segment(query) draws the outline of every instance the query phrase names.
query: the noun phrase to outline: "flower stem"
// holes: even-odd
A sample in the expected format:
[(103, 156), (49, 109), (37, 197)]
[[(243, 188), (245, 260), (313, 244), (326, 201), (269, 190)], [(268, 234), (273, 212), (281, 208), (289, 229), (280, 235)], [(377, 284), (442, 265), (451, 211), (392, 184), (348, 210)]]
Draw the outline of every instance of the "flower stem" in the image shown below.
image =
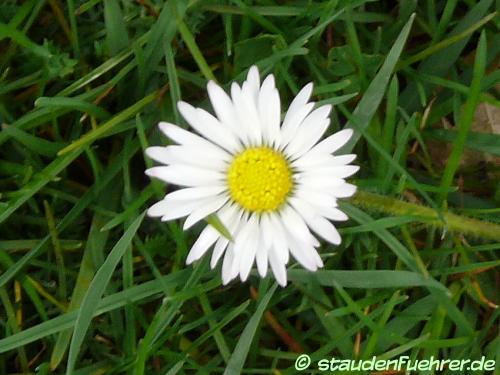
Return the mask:
[(433, 209), (426, 206), (415, 204), (365, 191), (358, 191), (351, 201), (356, 206), (381, 212), (397, 216), (414, 216), (423, 218), (422, 222), (439, 227), (446, 230), (463, 233), (463, 234), (485, 239), (500, 241), (500, 225), (495, 223), (463, 216), (448, 212), (443, 212), (444, 221), (440, 220), (437, 212)]

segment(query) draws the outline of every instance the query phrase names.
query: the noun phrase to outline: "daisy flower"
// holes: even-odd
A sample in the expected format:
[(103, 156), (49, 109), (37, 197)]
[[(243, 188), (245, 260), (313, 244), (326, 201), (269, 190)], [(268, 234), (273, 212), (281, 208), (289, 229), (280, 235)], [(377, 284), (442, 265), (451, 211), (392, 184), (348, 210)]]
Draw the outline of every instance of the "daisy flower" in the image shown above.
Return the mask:
[(260, 276), (265, 278), (269, 267), (280, 285), (285, 286), (287, 282), (286, 267), (291, 255), (306, 269), (315, 271), (324, 264), (317, 251), (320, 244), (316, 235), (330, 243), (337, 245), (341, 243), (341, 237), (331, 221), (341, 221), (349, 219), (337, 206), (337, 199), (352, 196), (357, 189), (344, 180), (358, 171), (359, 166), (349, 165), (355, 158), (355, 154), (333, 155), (352, 136), (352, 130), (345, 129), (319, 141), (329, 126), (330, 104), (314, 108), (315, 103), (309, 101), (313, 86), (310, 82), (297, 94), (281, 122), (280, 99), (273, 74), (268, 75), (261, 84), (258, 69), (253, 65), (241, 87), (236, 82), (232, 83), (230, 96), (214, 82), (207, 83), (208, 94), (216, 116), (202, 109), (181, 101), (177, 105), (181, 114), (197, 134), (170, 123), (160, 122), (159, 129), (176, 144), (164, 147), (149, 147), (146, 151), (147, 156), (164, 165), (146, 169), (146, 175), (183, 187), (169, 194), (149, 208), (148, 215), (167, 221), (187, 216), (183, 226), (185, 230), (212, 214), (216, 215), (233, 236), (231, 241), (210, 225), (205, 227), (191, 248), (186, 261), (187, 265), (199, 259), (212, 247), (211, 268), (215, 267), (222, 257), (222, 278), (224, 285), (239, 275), (242, 281), (246, 281), (255, 261)]

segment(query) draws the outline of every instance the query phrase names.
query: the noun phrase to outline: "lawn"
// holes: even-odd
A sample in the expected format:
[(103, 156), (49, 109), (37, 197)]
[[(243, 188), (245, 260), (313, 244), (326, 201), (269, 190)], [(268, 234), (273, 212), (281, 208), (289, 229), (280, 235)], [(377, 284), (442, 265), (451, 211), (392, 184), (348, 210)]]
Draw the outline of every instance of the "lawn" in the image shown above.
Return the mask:
[[(403, 374), (410, 360), (470, 360), (458, 370), (448, 361), (440, 371), (432, 366), (411, 371), (416, 374), (491, 374), (499, 359), (500, 141), (500, 21), (494, 0), (305, 1), (299, 0), (0, 0), (0, 374), (244, 374), (346, 373)], [(354, 134), (340, 153), (355, 153), (359, 171), (347, 180), (358, 187), (355, 196), (337, 202), (350, 220), (334, 223), (343, 239), (340, 246), (321, 240), (318, 249), (324, 266), (314, 272), (306, 270), (292, 256), (287, 265), (287, 287), (278, 285), (270, 270), (263, 279), (254, 264), (247, 281), (235, 280), (223, 285), (221, 262), (212, 270), (209, 253), (187, 266), (187, 254), (206, 225), (211, 225), (230, 238), (231, 232), (214, 213), (185, 231), (183, 219), (164, 222), (146, 215), (146, 210), (178, 187), (144, 175), (146, 169), (158, 164), (145, 155), (147, 147), (172, 144), (156, 126), (163, 120), (192, 131), (176, 105), (181, 100), (214, 113), (207, 92), (207, 82), (214, 81), (230, 93), (232, 81), (243, 83), (251, 66), (258, 66), (261, 80), (273, 73), (280, 98), (282, 119), (295, 96), (309, 81), (313, 83), (312, 101), (333, 107), (324, 138), (347, 127)], [(371, 368), (356, 372), (338, 366), (334, 360), (407, 360), (401, 368)], [(469, 368), (472, 361), (482, 361), (482, 369)]]

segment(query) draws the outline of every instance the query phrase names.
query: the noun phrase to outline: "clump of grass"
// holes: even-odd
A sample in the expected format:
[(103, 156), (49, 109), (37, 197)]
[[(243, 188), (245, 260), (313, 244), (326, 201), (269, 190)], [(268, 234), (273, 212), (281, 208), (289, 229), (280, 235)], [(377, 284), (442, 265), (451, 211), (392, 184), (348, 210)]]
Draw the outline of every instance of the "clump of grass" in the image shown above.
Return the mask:
[[(493, 0), (369, 2), (235, 1), (25, 1), (3, 1), (0, 5), (0, 215), (0, 373), (76, 374), (293, 373), (298, 351), (310, 354), (314, 365), (320, 358), (396, 358), (403, 353), (411, 358), (496, 359), (498, 314), (499, 180), (500, 135), (477, 132), (475, 112), (481, 102), (498, 112), (498, 25)], [(361, 172), (355, 181), (361, 193), (342, 206), (352, 219), (340, 228), (345, 241), (339, 247), (321, 246), (325, 268), (313, 274), (291, 266), (288, 288), (277, 288), (272, 280), (250, 276), (250, 282), (222, 287), (219, 270), (210, 271), (206, 259), (188, 268), (183, 263), (198, 231), (183, 232), (179, 223), (159, 223), (143, 217), (144, 208), (164, 194), (164, 187), (143, 177), (145, 147), (163, 142), (155, 126), (160, 119), (183, 124), (174, 105), (180, 98), (207, 107), (205, 85), (210, 78), (223, 85), (242, 78), (251, 64), (275, 74), (283, 103), (287, 103), (303, 84), (313, 80), (316, 100), (335, 105), (331, 131), (348, 126), (357, 134), (346, 149), (356, 151)], [(471, 149), (479, 153), (473, 165), (462, 157)]]

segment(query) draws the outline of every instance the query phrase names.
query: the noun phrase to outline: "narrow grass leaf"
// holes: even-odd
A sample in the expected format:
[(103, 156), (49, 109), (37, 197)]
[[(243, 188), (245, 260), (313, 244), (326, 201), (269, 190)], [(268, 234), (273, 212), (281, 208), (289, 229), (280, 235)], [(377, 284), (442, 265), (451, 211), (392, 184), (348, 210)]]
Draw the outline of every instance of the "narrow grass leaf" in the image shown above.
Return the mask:
[[(364, 128), (368, 128), (372, 118), (381, 102), (390, 79), (409, 34), (416, 14), (413, 14), (403, 28), (391, 49), (378, 73), (371, 82), (361, 100), (356, 107), (353, 113), (357, 123)], [(349, 153), (362, 135), (349, 121), (346, 127), (354, 129), (354, 134), (346, 145), (341, 149)]]
[(224, 374), (225, 375), (239, 374), (242, 370), (255, 334), (263, 314), (269, 302), (277, 287), (278, 286), (274, 284), (260, 300), (256, 310), (246, 325), (230, 358)]
[(66, 374), (70, 375), (73, 373), (77, 358), (80, 349), (91, 321), (108, 283), (118, 263), (130, 244), (144, 217), (144, 212), (133, 221), (120, 239), (113, 248), (102, 266), (100, 267), (86, 292), (81, 304), (76, 320), (70, 346)]

